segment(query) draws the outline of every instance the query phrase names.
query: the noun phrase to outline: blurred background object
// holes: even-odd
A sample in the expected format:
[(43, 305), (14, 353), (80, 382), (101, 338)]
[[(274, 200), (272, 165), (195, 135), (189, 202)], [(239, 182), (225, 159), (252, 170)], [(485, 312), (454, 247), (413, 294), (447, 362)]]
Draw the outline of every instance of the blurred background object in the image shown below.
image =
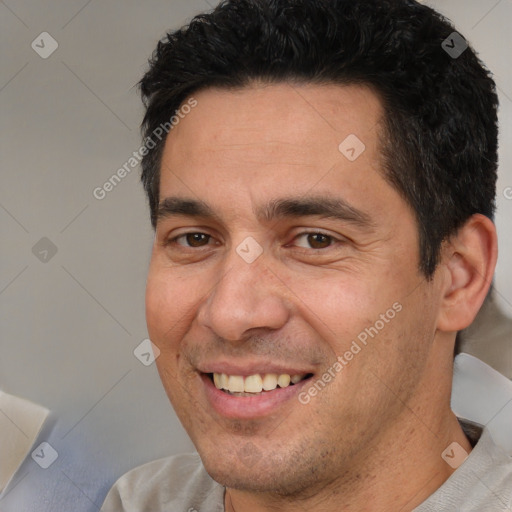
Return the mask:
[(512, 379), (512, 319), (506, 316), (501, 310), (501, 308), (496, 299), (496, 290), (493, 290), (488, 297), (474, 321), (472, 325), (460, 333), (459, 351), (468, 353), (482, 360), (510, 379)]

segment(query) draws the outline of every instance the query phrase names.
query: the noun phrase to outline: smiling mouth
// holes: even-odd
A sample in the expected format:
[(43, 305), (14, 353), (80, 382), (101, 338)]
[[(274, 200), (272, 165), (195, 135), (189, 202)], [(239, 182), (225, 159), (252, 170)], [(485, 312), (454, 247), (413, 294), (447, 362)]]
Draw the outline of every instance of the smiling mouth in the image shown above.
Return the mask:
[(312, 377), (313, 373), (291, 375), (287, 374), (275, 374), (271, 373), (263, 374), (256, 374), (248, 376), (230, 375), (219, 373), (208, 373), (207, 375), (214, 384), (216, 388), (230, 395), (242, 397), (255, 396), (274, 391), (279, 388), (285, 388), (296, 384)]

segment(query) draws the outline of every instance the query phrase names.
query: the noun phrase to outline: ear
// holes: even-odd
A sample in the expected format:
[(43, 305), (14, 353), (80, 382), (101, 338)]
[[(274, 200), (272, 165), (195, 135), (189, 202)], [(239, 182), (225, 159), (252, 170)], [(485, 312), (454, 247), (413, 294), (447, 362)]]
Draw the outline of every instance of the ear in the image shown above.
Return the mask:
[(443, 244), (441, 267), (443, 272), (441, 304), (437, 326), (439, 330), (447, 332), (456, 332), (469, 326), (473, 321), (484, 301), (493, 279), (497, 256), (497, 241), (496, 228), (490, 219), (480, 214), (474, 214), (456, 234)]

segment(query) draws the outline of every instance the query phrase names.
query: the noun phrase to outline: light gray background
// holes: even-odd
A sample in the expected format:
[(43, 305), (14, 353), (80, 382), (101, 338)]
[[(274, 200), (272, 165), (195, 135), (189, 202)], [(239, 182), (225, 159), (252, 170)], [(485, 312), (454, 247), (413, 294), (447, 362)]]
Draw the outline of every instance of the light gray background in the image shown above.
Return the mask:
[[(205, 0), (144, 1), (57, 0), (51, 1), (6, 0), (0, 3), (0, 34), (2, 49), (0, 88), (2, 135), (0, 144), (2, 157), (0, 200), (1, 261), (0, 274), (0, 386), (4, 391), (36, 401), (52, 410), (52, 416), (39, 441), (46, 440), (59, 452), (59, 459), (45, 471), (28, 458), (0, 504), (1, 512), (97, 511), (110, 485), (125, 471), (144, 462), (173, 453), (192, 450), (192, 446), (171, 409), (153, 366), (145, 367), (135, 357), (132, 350), (147, 337), (144, 314), (144, 286), (152, 239), (147, 209), (136, 169), (101, 201), (93, 198), (93, 189), (102, 185), (140, 146), (139, 127), (143, 109), (134, 86), (146, 68), (146, 60), (165, 31), (179, 27), (198, 12), (211, 8)], [(512, 316), (512, 229), (512, 200), (505, 200), (504, 190), (512, 185), (512, 72), (510, 64), (512, 0), (434, 0), (427, 2), (451, 18), (495, 74), (501, 101), (501, 140), (497, 222), (501, 252), (496, 276), (497, 300), (507, 316)], [(42, 59), (31, 47), (32, 40), (46, 30), (60, 45), (48, 59)], [(47, 262), (40, 261), (31, 250), (42, 237), (50, 238), (58, 252)]]

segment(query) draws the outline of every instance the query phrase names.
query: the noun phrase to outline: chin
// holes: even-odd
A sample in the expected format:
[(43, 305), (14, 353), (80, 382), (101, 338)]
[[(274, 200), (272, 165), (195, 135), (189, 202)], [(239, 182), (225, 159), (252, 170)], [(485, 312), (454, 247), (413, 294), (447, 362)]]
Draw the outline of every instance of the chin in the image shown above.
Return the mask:
[(238, 468), (233, 468), (228, 471), (217, 466), (212, 468), (205, 465), (205, 469), (213, 480), (228, 488), (249, 492), (261, 492), (266, 493), (275, 491), (271, 487), (271, 485), (275, 487), (275, 480), (272, 484), (266, 481), (261, 481), (261, 476), (258, 471), (247, 468), (241, 472)]
[(198, 450), (204, 466), (211, 478), (225, 487), (242, 491), (260, 493), (266, 493), (289, 497), (301, 495), (310, 484), (312, 475), (309, 470), (303, 475), (294, 457), (288, 451), (285, 455), (268, 449), (262, 454), (250, 440), (243, 440), (238, 447), (222, 448), (216, 447), (209, 450)]

